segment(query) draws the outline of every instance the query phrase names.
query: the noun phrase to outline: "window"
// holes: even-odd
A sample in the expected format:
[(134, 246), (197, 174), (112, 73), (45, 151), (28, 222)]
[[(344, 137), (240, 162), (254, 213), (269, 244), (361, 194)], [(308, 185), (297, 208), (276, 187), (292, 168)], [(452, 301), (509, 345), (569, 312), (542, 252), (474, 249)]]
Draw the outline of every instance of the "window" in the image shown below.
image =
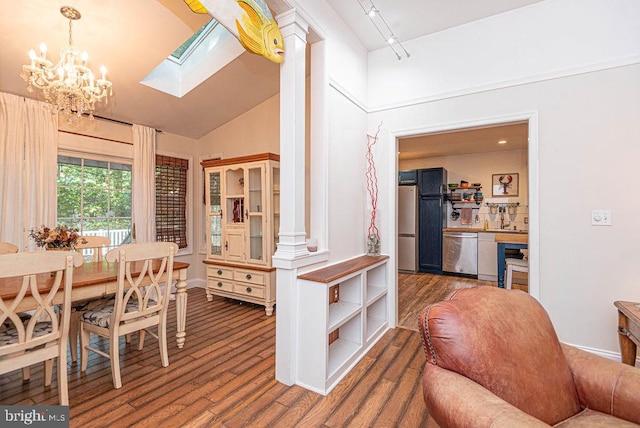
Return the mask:
[(189, 160), (170, 156), (156, 155), (156, 241), (173, 242), (177, 244), (179, 248), (187, 248), (187, 179), (189, 167)]
[(131, 242), (131, 202), (131, 164), (114, 162), (110, 161), (59, 155), (58, 160), (57, 195), (57, 215), (59, 224), (64, 224), (78, 229), (81, 235), (91, 235), (108, 237), (113, 247)]

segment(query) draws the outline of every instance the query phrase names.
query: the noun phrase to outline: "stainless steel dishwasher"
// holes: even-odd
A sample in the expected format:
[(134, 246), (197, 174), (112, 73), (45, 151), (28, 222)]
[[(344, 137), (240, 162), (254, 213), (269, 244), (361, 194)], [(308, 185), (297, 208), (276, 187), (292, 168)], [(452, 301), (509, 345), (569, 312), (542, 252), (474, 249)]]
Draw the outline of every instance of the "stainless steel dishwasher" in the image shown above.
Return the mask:
[(443, 271), (453, 273), (477, 276), (477, 232), (443, 232), (443, 254), (442, 267)]

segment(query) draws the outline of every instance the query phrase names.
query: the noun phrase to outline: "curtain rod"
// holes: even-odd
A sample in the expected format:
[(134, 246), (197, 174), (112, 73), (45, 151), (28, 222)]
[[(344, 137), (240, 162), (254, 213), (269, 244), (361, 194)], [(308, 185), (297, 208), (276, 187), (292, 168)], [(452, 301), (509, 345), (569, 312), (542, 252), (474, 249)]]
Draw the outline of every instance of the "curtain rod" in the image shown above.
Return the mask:
[(68, 134), (75, 135), (92, 138), (113, 142), (129, 145), (133, 145), (133, 143), (124, 141), (106, 138), (92, 135), (74, 132), (65, 130), (60, 130), (59, 128), (58, 132), (66, 133)]
[[(133, 126), (133, 124), (128, 122), (123, 121), (109, 118), (97, 115), (94, 114), (93, 117), (97, 119), (103, 120), (130, 126)], [(156, 129), (154, 128), (157, 133), (161, 133), (162, 131), (163, 130)], [(84, 114), (84, 115), (88, 117), (88, 114)]]

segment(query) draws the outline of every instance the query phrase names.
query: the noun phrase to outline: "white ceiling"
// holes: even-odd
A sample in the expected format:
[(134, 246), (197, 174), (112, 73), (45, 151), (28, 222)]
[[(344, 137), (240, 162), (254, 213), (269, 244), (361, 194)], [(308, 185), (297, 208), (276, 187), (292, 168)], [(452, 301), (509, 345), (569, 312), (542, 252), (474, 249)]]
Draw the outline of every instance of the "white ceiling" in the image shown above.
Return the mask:
[[(166, 94), (139, 83), (143, 78), (208, 20), (207, 16), (193, 14), (182, 0), (152, 0), (140, 1), (122, 0), (100, 1), (65, 0), (25, 0), (11, 3), (11, 7), (0, 15), (0, 91), (32, 98), (38, 98), (26, 91), (26, 84), (19, 76), (22, 65), (28, 63), (28, 50), (35, 49), (44, 41), (48, 45), (50, 58), (58, 59), (58, 50), (68, 40), (68, 22), (59, 12), (61, 6), (67, 5), (77, 8), (83, 17), (73, 25), (74, 46), (90, 53), (89, 64), (95, 73), (103, 63), (108, 69), (108, 78), (113, 81), (114, 94), (106, 107), (100, 107), (95, 114), (111, 119), (153, 127), (162, 131), (197, 139), (279, 92), (279, 66), (259, 56), (244, 53), (182, 98)], [(375, 4), (398, 37), (403, 42), (427, 34), (534, 3), (541, 0), (375, 0)], [(370, 0), (327, 0), (369, 50), (382, 47), (384, 42), (357, 2)], [(276, 16), (287, 8), (285, 0), (267, 0)]]
[[(455, 155), (526, 149), (528, 145), (528, 122), (516, 122), (513, 123), (482, 127), (462, 129), (404, 138), (398, 140), (399, 160), (417, 159)], [(506, 143), (500, 144), (500, 140)]]
[(402, 43), (422, 36), (444, 30), (532, 4), (543, 0), (389, 0), (326, 0), (337, 13), (347, 22), (349, 26), (369, 51), (381, 48), (386, 46), (386, 39), (376, 30), (371, 21), (364, 13), (363, 8), (368, 11), (373, 3), (388, 25)]

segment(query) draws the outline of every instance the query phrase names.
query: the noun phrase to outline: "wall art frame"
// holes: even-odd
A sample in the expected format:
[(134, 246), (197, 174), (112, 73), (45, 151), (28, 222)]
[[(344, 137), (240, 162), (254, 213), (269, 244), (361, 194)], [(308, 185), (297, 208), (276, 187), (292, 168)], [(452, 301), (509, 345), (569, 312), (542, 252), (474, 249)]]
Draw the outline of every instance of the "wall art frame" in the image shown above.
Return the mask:
[(519, 173), (499, 173), (497, 174), (492, 174), (492, 197), (517, 197), (519, 194)]

